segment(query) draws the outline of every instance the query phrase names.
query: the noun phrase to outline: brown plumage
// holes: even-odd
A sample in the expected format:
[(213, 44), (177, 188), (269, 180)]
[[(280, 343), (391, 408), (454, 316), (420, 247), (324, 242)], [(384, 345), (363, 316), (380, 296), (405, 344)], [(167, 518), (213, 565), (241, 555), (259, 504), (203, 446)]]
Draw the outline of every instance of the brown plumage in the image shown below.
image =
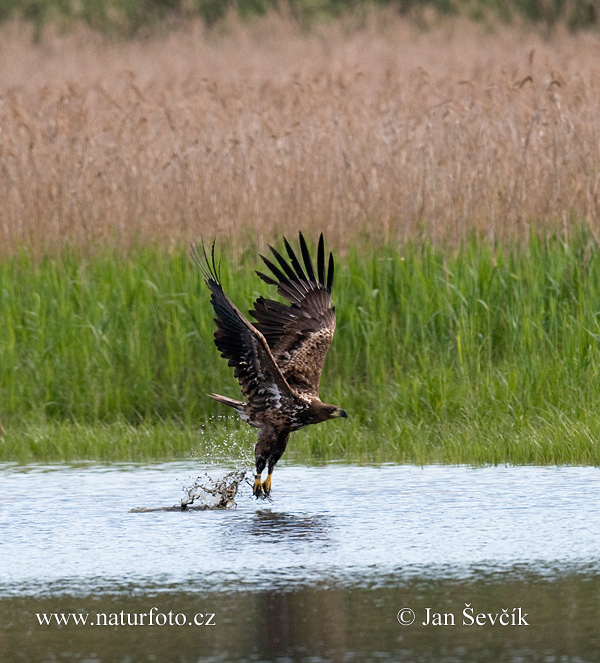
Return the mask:
[[(260, 430), (255, 450), (256, 465), (255, 496), (269, 495), (273, 469), (286, 448), (290, 433), (307, 425), (346, 416), (346, 412), (337, 406), (323, 403), (319, 397), (319, 384), (324, 361), (335, 331), (335, 310), (330, 303), (334, 271), (333, 257), (330, 252), (326, 267), (323, 235), (319, 238), (316, 275), (305, 240), (300, 232), (299, 239), (303, 266), (285, 237), (284, 242), (288, 260), (272, 247), (270, 249), (277, 264), (265, 257), (260, 256), (275, 278), (257, 271), (262, 280), (277, 287), (278, 292), (290, 305), (259, 296), (250, 312), (257, 323), (250, 323), (224, 293), (214, 255), (214, 242), (210, 259), (202, 246), (202, 253), (195, 245), (191, 256), (200, 269), (211, 292), (211, 302), (216, 315), (215, 345), (232, 367), (246, 401), (238, 401), (216, 394), (210, 396), (235, 409), (244, 420)], [(268, 464), (268, 478), (262, 484), (261, 474)]]

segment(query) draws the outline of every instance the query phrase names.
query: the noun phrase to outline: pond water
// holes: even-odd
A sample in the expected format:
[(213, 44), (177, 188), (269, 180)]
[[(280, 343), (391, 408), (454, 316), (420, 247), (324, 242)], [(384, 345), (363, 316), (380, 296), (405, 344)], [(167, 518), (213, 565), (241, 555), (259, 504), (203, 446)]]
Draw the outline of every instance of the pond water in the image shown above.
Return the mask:
[[(274, 473), (272, 501), (253, 499), (250, 486), (242, 482), (233, 510), (152, 510), (179, 504), (189, 486), (205, 472), (215, 479), (235, 468), (203, 467), (192, 461), (149, 465), (0, 466), (0, 661), (336, 661), (588, 661), (598, 660), (600, 612), (600, 513), (598, 499), (600, 471), (595, 468), (362, 466), (334, 464), (307, 467), (281, 462)], [(86, 616), (86, 624), (59, 624), (53, 614)], [(142, 505), (151, 511), (131, 512)]]

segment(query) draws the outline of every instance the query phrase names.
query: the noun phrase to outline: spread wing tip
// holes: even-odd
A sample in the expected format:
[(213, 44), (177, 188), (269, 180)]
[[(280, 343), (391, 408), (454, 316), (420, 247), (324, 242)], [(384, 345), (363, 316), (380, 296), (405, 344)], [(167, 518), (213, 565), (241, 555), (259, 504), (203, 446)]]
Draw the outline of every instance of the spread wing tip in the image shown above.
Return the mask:
[(287, 261), (273, 246), (268, 246), (277, 264), (261, 255), (261, 258), (275, 279), (260, 272), (256, 272), (261, 279), (270, 285), (274, 285), (288, 289), (297, 290), (296, 295), (304, 296), (310, 290), (324, 289), (331, 293), (334, 270), (332, 252), (329, 253), (328, 263), (326, 266), (324, 237), (322, 232), (319, 237), (317, 252), (317, 265), (316, 274), (307, 244), (302, 232), (298, 233), (300, 247), (301, 259), (300, 261), (290, 243), (284, 235), (283, 240), (287, 255)]
[(220, 263), (217, 264), (215, 256), (215, 240), (211, 243), (210, 260), (204, 243), (202, 239), (199, 246), (198, 242), (191, 242), (190, 257), (201, 272), (208, 286), (213, 283), (221, 286), (220, 269)]
[[(266, 257), (261, 255), (262, 260), (275, 277), (275, 279), (259, 270), (255, 272), (265, 283), (278, 287), (283, 286), (284, 290), (292, 290), (294, 301), (316, 286), (327, 290), (331, 295), (334, 275), (334, 262), (333, 255), (330, 251), (327, 267), (325, 265), (325, 253), (323, 232), (319, 237), (317, 252), (317, 275), (316, 277), (308, 248), (302, 232), (299, 232), (300, 247), (304, 266), (300, 262), (287, 239), (283, 237), (284, 244), (289, 258), (289, 264), (278, 251), (271, 246), (269, 248), (278, 263), (279, 267)], [(208, 253), (204, 240), (191, 242), (190, 258), (202, 274), (207, 285), (221, 285), (220, 264), (216, 261), (214, 239)]]

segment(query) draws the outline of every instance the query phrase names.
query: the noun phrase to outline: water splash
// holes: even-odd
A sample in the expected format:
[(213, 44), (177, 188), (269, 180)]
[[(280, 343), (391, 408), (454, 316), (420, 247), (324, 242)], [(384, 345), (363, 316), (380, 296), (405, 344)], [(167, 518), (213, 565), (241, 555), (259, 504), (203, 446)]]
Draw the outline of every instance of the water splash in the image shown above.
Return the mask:
[(194, 482), (192, 486), (183, 488), (186, 495), (181, 501), (180, 510), (187, 510), (196, 501), (200, 502), (194, 507), (197, 509), (228, 509), (236, 506), (235, 499), (241, 482), (245, 480), (248, 470), (239, 470), (230, 472), (224, 476), (215, 480), (206, 473), (202, 477), (198, 477)]
[(206, 473), (201, 477), (196, 478), (191, 486), (183, 487), (185, 495), (181, 500), (180, 504), (167, 507), (160, 507), (156, 508), (142, 507), (131, 509), (130, 513), (142, 513), (163, 511), (189, 511), (222, 510), (234, 508), (236, 504), (235, 500), (241, 483), (246, 479), (249, 470), (234, 470), (217, 479), (213, 478)]
[[(218, 464), (229, 463), (233, 460), (242, 464), (254, 464), (254, 449), (256, 442), (256, 431), (244, 424), (240, 427), (235, 420), (224, 415), (211, 415), (201, 424), (196, 427), (194, 431), (198, 441), (196, 448), (190, 455), (205, 464)], [(215, 437), (215, 430), (219, 432)]]

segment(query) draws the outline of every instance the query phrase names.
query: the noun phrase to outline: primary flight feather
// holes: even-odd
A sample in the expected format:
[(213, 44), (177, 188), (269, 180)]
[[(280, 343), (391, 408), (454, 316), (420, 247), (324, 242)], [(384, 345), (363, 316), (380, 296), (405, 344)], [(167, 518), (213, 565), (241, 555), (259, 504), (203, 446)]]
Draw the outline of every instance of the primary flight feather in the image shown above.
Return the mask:
[[(250, 313), (257, 323), (250, 323), (224, 293), (214, 252), (214, 242), (210, 257), (196, 246), (192, 250), (192, 257), (200, 269), (211, 292), (211, 302), (216, 315), (215, 345), (232, 367), (246, 401), (239, 401), (215, 394), (209, 396), (235, 409), (244, 420), (260, 430), (255, 448), (256, 474), (253, 491), (257, 497), (270, 494), (272, 471), (287, 446), (290, 433), (309, 425), (340, 417), (347, 417), (346, 412), (336, 405), (324, 404), (319, 397), (319, 384), (324, 361), (335, 331), (335, 309), (330, 301), (335, 267), (331, 252), (326, 266), (323, 234), (318, 242), (316, 275), (304, 236), (299, 232), (301, 263), (288, 241), (284, 238), (287, 259), (273, 247), (269, 247), (275, 261), (260, 256), (273, 277), (257, 272), (262, 281), (277, 287), (277, 291), (289, 304), (259, 297)], [(267, 465), (268, 477), (263, 483), (260, 476)]]

